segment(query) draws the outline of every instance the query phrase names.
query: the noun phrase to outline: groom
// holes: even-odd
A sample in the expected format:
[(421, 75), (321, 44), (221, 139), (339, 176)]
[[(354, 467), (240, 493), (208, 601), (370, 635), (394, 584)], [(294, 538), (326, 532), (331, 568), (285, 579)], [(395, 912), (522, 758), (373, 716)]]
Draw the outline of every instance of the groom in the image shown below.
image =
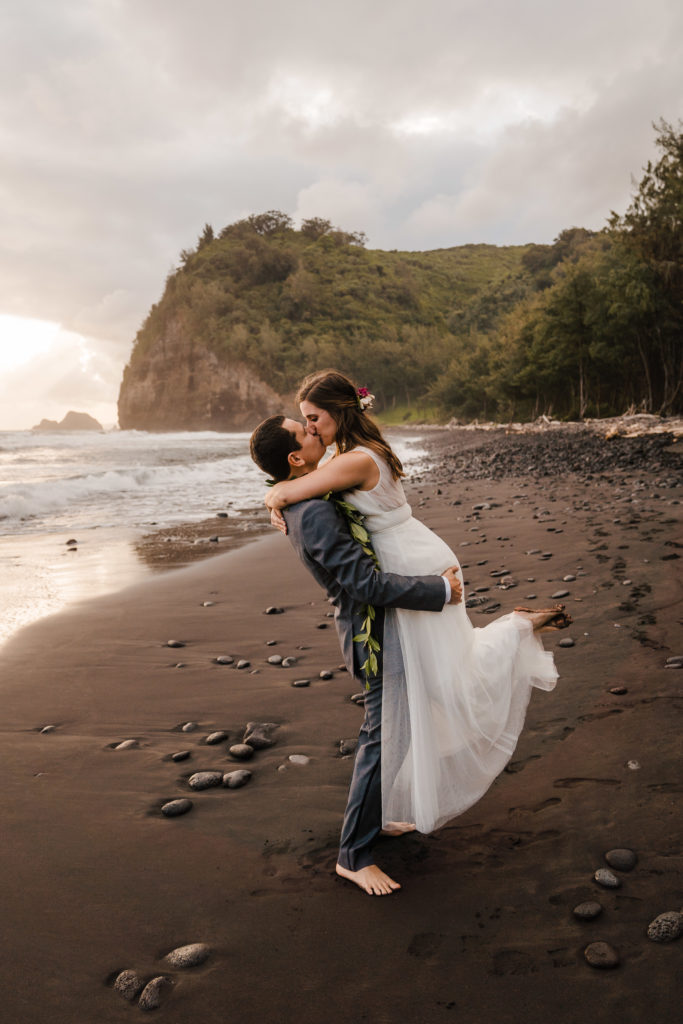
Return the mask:
[[(363, 685), (358, 647), (352, 638), (363, 629), (360, 605), (371, 604), (376, 609), (375, 630), (381, 645), (376, 676), (370, 678), (365, 698), (365, 717), (360, 732), (346, 810), (344, 817), (336, 872), (372, 895), (386, 895), (401, 887), (375, 864), (371, 848), (381, 830), (381, 750), (382, 652), (385, 647), (385, 608), (397, 607), (438, 612), (447, 604), (461, 601), (461, 585), (454, 567), (446, 570), (442, 576), (410, 577), (376, 571), (374, 564), (350, 535), (347, 524), (332, 502), (313, 498), (284, 509), (288, 535), (301, 560), (326, 591), (335, 609), (335, 621), (347, 670)], [(309, 433), (300, 422), (280, 416), (272, 416), (261, 423), (251, 436), (251, 458), (276, 481), (299, 477), (315, 470), (325, 450), (318, 435)], [(412, 828), (397, 822), (393, 835)]]

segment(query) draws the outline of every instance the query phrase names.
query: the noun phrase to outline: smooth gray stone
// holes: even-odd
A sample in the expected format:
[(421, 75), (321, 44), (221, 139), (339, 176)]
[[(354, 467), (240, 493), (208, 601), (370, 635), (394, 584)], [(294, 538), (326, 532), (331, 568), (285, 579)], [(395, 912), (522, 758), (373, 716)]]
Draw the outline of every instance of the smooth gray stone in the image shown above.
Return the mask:
[(307, 755), (299, 754), (291, 754), (288, 759), (292, 764), (303, 766), (309, 764), (311, 759)]
[(229, 788), (240, 788), (249, 782), (252, 776), (252, 772), (243, 768), (242, 770), (237, 770), (224, 774), (222, 781), (222, 786)]
[(601, 868), (596, 871), (593, 877), (596, 882), (603, 887), (608, 888), (617, 888), (621, 887), (621, 883), (620, 879), (607, 869)]
[(324, 622), (317, 624), (316, 628), (321, 629), (327, 629), (328, 627), (328, 623)]
[(605, 853), (605, 861), (614, 869), (627, 872), (632, 870), (636, 866), (638, 859), (635, 852), (626, 848), (616, 848)]
[(67, 546), (71, 547), (72, 546), (77, 545), (78, 541), (74, 538), (70, 538), (65, 542)]
[(265, 609), (265, 614), (270, 615), (283, 614), (284, 610), (283, 608), (275, 606), (271, 606)]
[(203, 608), (204, 607), (211, 607), (215, 605), (215, 602), (211, 601), (206, 601), (202, 603)]
[(240, 659), (237, 663), (237, 669), (245, 669), (250, 667), (250, 662), (245, 659)]
[(275, 654), (270, 656), (269, 656), (267, 660), (269, 664), (274, 665), (281, 665), (283, 661), (282, 655)]
[(282, 660), (282, 667), (287, 668), (294, 666), (297, 662), (297, 658), (292, 656), (288, 656)]
[(223, 656), (218, 656), (215, 660), (217, 664), (226, 665), (230, 665), (234, 663), (234, 657), (226, 655), (221, 655)]
[(559, 646), (563, 648), (570, 648), (575, 646), (575, 640), (570, 637), (566, 637), (559, 641)]
[(572, 582), (576, 580), (576, 576), (572, 575), (573, 574), (568, 574), (563, 577), (563, 582)]
[(222, 742), (228, 738), (228, 733), (222, 730), (213, 732), (206, 737), (205, 742), (208, 745), (214, 745)]
[(246, 728), (242, 743), (247, 743), (255, 749), (263, 749), (272, 746), (276, 742), (272, 735), (279, 727), (276, 723), (268, 723), (248, 722)]
[(121, 972), (114, 981), (114, 989), (122, 995), (127, 1001), (132, 1002), (145, 987), (145, 983), (134, 970), (130, 969)]
[(182, 648), (186, 646), (186, 643), (181, 641), (175, 640), (169, 640), (166, 644), (167, 647), (172, 648)]
[(163, 976), (157, 976), (148, 983), (143, 990), (138, 1003), (139, 1008), (148, 1011), (157, 1009), (161, 1004), (164, 995), (171, 986), (171, 981)]
[(604, 941), (596, 941), (588, 945), (584, 951), (584, 956), (586, 960), (591, 966), (601, 969), (606, 969), (613, 968), (619, 965), (620, 961), (619, 954), (614, 948)]
[(265, 642), (266, 646), (273, 646), (277, 645), (278, 641), (274, 640), (270, 640)]
[(222, 518), (228, 518), (229, 516), (228, 512), (222, 511), (217, 513), (216, 512), (217, 517)]
[(219, 537), (218, 535), (214, 535), (209, 538), (209, 541), (213, 543), (218, 543), (219, 541)]
[(534, 600), (537, 598), (537, 594), (529, 594), (525, 596), (525, 600)]
[(190, 811), (193, 805), (192, 800), (185, 798), (179, 798), (164, 804), (161, 808), (162, 814), (167, 817), (174, 817), (182, 815)]
[(134, 739), (127, 739), (115, 746), (114, 750), (123, 750), (132, 749), (138, 747), (138, 742)]
[(628, 693), (628, 689), (623, 686), (615, 686), (610, 688), (608, 692), (615, 695), (624, 695)]
[(673, 941), (679, 938), (682, 930), (682, 915), (675, 911), (668, 911), (657, 916), (649, 925), (647, 931), (648, 938), (653, 941), (663, 943)]
[(603, 909), (602, 905), (596, 901), (586, 901), (574, 907), (573, 912), (574, 916), (581, 920), (592, 920), (599, 916)]
[(222, 773), (211, 771), (195, 772), (188, 780), (189, 786), (194, 790), (198, 791), (213, 787), (221, 784), (222, 780)]
[(172, 754), (172, 760), (175, 762), (181, 762), (190, 758), (191, 754), (190, 750), (185, 750)]
[(296, 688), (302, 688), (307, 687), (311, 684), (309, 679), (299, 679), (292, 681), (291, 685)]
[(49, 734), (55, 731), (57, 727), (54, 725), (45, 725), (40, 731), (41, 734)]
[(343, 756), (349, 755), (354, 753), (357, 747), (358, 741), (357, 736), (349, 739), (343, 739), (340, 741), (339, 748), (340, 754)]
[(191, 721), (184, 723), (181, 729), (182, 732), (187, 733), (194, 731), (198, 726), (196, 722)]
[(333, 678), (333, 672), (328, 670), (324, 670), (319, 673), (319, 678), (323, 680), (329, 680)]
[(210, 947), (203, 943), (193, 943), (176, 948), (164, 957), (164, 961), (173, 967), (181, 969), (190, 968), (204, 963), (208, 958), (211, 952)]
[(254, 753), (254, 747), (247, 743), (233, 744), (229, 749), (230, 755), (240, 760), (246, 760), (252, 757)]
[(665, 667), (673, 669), (679, 668), (683, 668), (683, 655), (676, 656), (672, 656), (666, 659)]
[(559, 590), (551, 595), (551, 599), (558, 599), (563, 598), (569, 596), (570, 591), (566, 590)]

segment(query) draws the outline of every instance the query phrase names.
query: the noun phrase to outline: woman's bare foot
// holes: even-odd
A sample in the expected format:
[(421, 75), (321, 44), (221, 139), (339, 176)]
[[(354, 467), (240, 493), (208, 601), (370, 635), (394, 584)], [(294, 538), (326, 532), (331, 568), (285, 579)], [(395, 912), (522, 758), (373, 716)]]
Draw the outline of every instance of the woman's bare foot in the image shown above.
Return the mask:
[(525, 618), (532, 623), (533, 631), (556, 630), (567, 628), (573, 621), (570, 615), (564, 610), (565, 606), (561, 604), (549, 608), (543, 609), (534, 609), (523, 607), (515, 607), (515, 612)]
[(357, 871), (346, 869), (337, 864), (336, 871), (338, 875), (354, 883), (368, 894), (380, 896), (390, 894), (401, 888), (400, 884), (394, 881), (379, 868), (375, 865), (370, 865)]
[(381, 834), (391, 837), (397, 837), (416, 831), (416, 826), (414, 823), (406, 822), (400, 822), (390, 821), (381, 829)]

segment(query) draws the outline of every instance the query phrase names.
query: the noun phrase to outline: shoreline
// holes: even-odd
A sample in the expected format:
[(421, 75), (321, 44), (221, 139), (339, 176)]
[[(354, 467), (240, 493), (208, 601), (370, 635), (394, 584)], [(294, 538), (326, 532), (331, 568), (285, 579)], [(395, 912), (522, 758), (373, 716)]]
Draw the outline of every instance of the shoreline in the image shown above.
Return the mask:
[[(530, 478), (416, 480), (409, 488), (415, 512), (450, 543), (463, 564), (472, 621), (481, 626), (520, 603), (542, 604), (564, 586), (574, 626), (543, 641), (555, 655), (561, 679), (552, 694), (533, 693), (523, 734), (508, 766), (476, 806), (436, 834), (381, 841), (377, 859), (404, 886), (400, 894), (376, 901), (333, 876), (337, 842), (351, 767), (339, 744), (354, 739), (361, 721), (324, 596), (279, 533), (91, 601), (27, 626), (0, 650), (6, 778), (4, 809), (10, 842), (0, 845), (0, 872), (10, 881), (5, 898), (4, 1004), (13, 1023), (34, 1024), (46, 1014), (58, 1024), (84, 1017), (113, 1024), (134, 1010), (111, 987), (121, 969), (171, 979), (161, 1012), (173, 1024), (220, 1024), (231, 1005), (244, 1024), (261, 1024), (292, 1004), (300, 1024), (354, 1020), (361, 994), (368, 1019), (443, 1023), (458, 1014), (502, 1024), (568, 1022), (598, 1002), (606, 1019), (633, 1024), (674, 1015), (680, 948), (650, 942), (645, 929), (654, 916), (683, 904), (683, 879), (677, 819), (680, 676), (665, 663), (677, 650), (683, 588), (673, 519), (681, 520), (674, 489), (657, 486), (658, 472), (642, 466), (603, 477), (562, 473), (559, 452), (556, 477), (539, 483)], [(615, 846), (635, 849), (639, 863), (616, 890), (599, 889), (592, 876)], [(276, 724), (275, 744), (242, 764), (227, 752), (251, 720)], [(192, 771), (250, 769), (246, 787), (192, 792), (187, 783)], [(204, 941), (212, 951), (205, 965), (185, 971), (169, 968), (162, 958), (171, 948)], [(584, 947), (595, 939), (610, 942), (622, 960), (616, 971), (597, 972), (583, 960)], [(187, 795), (194, 801), (190, 813), (174, 820), (160, 815), (161, 803)], [(605, 909), (594, 923), (574, 919), (573, 906), (597, 898)], [(267, 663), (272, 651), (298, 660), (290, 670)], [(229, 737), (214, 746), (205, 740), (218, 729)], [(170, 755), (184, 749), (190, 757), (176, 765)], [(283, 607), (282, 615), (264, 615), (267, 606)], [(132, 749), (113, 749), (130, 738)]]

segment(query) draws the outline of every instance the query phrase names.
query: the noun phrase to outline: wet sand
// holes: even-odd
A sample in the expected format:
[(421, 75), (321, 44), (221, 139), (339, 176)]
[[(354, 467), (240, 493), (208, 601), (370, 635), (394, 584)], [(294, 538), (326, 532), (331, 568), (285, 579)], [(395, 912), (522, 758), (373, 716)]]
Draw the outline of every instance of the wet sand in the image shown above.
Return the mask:
[[(360, 689), (344, 671), (326, 600), (283, 538), (274, 535), (27, 626), (0, 651), (5, 777), (0, 871), (3, 882), (2, 1013), (14, 1023), (130, 1020), (144, 1013), (112, 989), (115, 975), (133, 968), (146, 980), (163, 973), (173, 982), (157, 1015), (172, 1022), (371, 1021), (577, 1022), (596, 1016), (622, 1022), (669, 1019), (677, 1009), (681, 941), (658, 945), (646, 937), (647, 924), (662, 911), (682, 909), (679, 740), (682, 672), (665, 668), (667, 658), (681, 653), (680, 490), (656, 485), (662, 470), (643, 467), (604, 479), (568, 474), (547, 479), (423, 480), (410, 491), (415, 512), (452, 544), (466, 568), (467, 593), (486, 600), (469, 611), (477, 625), (520, 604), (544, 604), (561, 588), (575, 625), (545, 638), (562, 675), (555, 692), (533, 694), (524, 734), (510, 764), (479, 804), (436, 834), (381, 841), (377, 859), (404, 887), (395, 897), (371, 898), (333, 875), (336, 847), (352, 762), (339, 754), (339, 741), (356, 736), (363, 712), (348, 698)], [(617, 890), (600, 889), (591, 878), (614, 846), (635, 849), (639, 863)], [(226, 753), (251, 721), (276, 723), (275, 744), (240, 764)], [(254, 773), (244, 788), (191, 792), (186, 781), (191, 772), (244, 768)], [(164, 967), (163, 954), (189, 942), (205, 942), (213, 951), (205, 964), (185, 971)], [(581, 951), (598, 939), (618, 949), (622, 964), (609, 972), (588, 967)], [(571, 909), (584, 899), (598, 899), (605, 909), (593, 923), (575, 920)], [(174, 820), (160, 814), (163, 802), (189, 795), (193, 810)], [(268, 665), (272, 653), (299, 659), (292, 669)], [(208, 747), (204, 738), (216, 729), (228, 732), (228, 742)], [(503, 590), (492, 573), (506, 569), (517, 585)], [(189, 749), (190, 759), (176, 764), (169, 755)], [(134, 749), (112, 749), (126, 738), (138, 741)], [(295, 765), (289, 755), (305, 754), (311, 762)], [(219, 655), (232, 655), (233, 665), (215, 664)], [(263, 615), (274, 604), (283, 614)]]

